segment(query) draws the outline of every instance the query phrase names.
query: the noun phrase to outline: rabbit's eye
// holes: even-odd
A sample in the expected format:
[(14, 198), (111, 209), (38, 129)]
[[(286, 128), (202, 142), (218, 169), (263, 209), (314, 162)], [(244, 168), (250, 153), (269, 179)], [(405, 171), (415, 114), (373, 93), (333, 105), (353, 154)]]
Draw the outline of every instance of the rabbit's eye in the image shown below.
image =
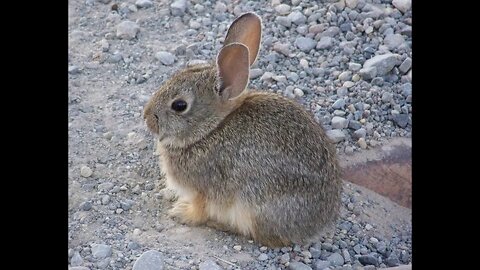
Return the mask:
[(187, 106), (187, 102), (181, 99), (177, 100), (176, 100), (172, 103), (171, 107), (174, 111), (181, 112), (186, 110)]

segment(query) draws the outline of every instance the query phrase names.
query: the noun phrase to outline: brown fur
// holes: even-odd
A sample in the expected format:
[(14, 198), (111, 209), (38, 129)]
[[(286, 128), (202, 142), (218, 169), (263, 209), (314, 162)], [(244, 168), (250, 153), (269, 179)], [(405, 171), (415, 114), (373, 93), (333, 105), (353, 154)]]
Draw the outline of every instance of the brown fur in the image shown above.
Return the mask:
[[(279, 95), (262, 92), (246, 91), (227, 100), (222, 95), (231, 95), (229, 88), (219, 89), (221, 79), (216, 65), (204, 67), (192, 67), (179, 72), (163, 85), (145, 107), (144, 118), (149, 129), (158, 136), (162, 170), (166, 173), (167, 186), (177, 192), (179, 199), (171, 212), (183, 222), (194, 225), (206, 224), (240, 233), (268, 246), (278, 246), (309, 241), (311, 237), (336, 220), (339, 210), (341, 183), (335, 148), (326, 136), (322, 128), (302, 106)], [(171, 102), (179, 97), (189, 102), (189, 107), (184, 113), (173, 112), (170, 107)]]

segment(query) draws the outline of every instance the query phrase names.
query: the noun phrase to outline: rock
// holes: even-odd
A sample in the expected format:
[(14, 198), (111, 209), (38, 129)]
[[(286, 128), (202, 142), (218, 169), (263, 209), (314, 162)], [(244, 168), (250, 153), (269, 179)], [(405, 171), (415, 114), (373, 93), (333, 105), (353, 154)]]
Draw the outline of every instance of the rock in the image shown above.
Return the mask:
[(363, 68), (360, 72), (363, 70), (373, 68), (377, 69), (376, 70), (376, 76), (382, 76), (386, 74), (392, 70), (395, 66), (399, 64), (399, 55), (397, 54), (388, 53), (381, 55), (377, 55), (365, 61)]
[(255, 79), (259, 77), (263, 74), (263, 70), (259, 68), (253, 68), (255, 69), (250, 69), (250, 79)]
[(307, 60), (305, 59), (300, 59), (299, 64), (303, 69), (307, 69), (309, 66), (309, 64)]
[(408, 11), (411, 7), (411, 0), (393, 0), (392, 2), (393, 6), (394, 6), (399, 10), (404, 13)]
[(298, 97), (300, 97), (304, 96), (304, 94), (303, 90), (299, 89), (300, 88), (295, 88), (293, 91), (294, 95)]
[(394, 252), (392, 252), (389, 257), (385, 260), (386, 265), (390, 267), (394, 267), (400, 265), (400, 262), (398, 258)]
[(173, 16), (184, 16), (187, 8), (187, 1), (185, 0), (175, 0), (170, 6), (170, 11)]
[(291, 22), (297, 25), (303, 25), (307, 21), (307, 17), (299, 11), (293, 11), (286, 17), (290, 18)]
[(223, 270), (223, 268), (221, 267), (215, 262), (209, 259), (199, 264), (199, 270)]
[(316, 34), (321, 33), (325, 28), (325, 26), (321, 24), (314, 24), (316, 25), (311, 25), (308, 30), (309, 33)]
[(332, 26), (328, 28), (328, 29), (321, 33), (321, 37), (326, 37), (326, 36), (330, 37), (334, 37), (340, 33), (340, 28), (336, 26)]
[(168, 52), (164, 51), (160, 51), (155, 54), (155, 58), (161, 62), (162, 64), (167, 66), (172, 65), (175, 61), (175, 56), (172, 54)]
[(155, 250), (151, 250), (144, 252), (135, 262), (132, 270), (160, 270), (164, 269), (164, 261), (162, 253), (159, 252)]
[(388, 92), (383, 92), (382, 96), (381, 98), (383, 102), (388, 103), (392, 101), (393, 97), (392, 93)]
[(92, 203), (88, 201), (84, 202), (80, 204), (80, 209), (83, 211), (90, 211), (92, 208)]
[(278, 14), (283, 15), (287, 15), (290, 11), (291, 7), (289, 5), (285, 4), (280, 4), (276, 6), (275, 5), (275, 10)]
[(313, 39), (304, 37), (297, 37), (295, 41), (295, 45), (302, 51), (307, 53), (314, 48), (315, 48), (316, 44), (317, 44)]
[(148, 8), (152, 6), (153, 6), (153, 5), (152, 1), (148, 0), (137, 0), (135, 3), (135, 5), (139, 8)]
[(361, 138), (365, 138), (367, 133), (365, 128), (360, 128), (353, 133), (353, 137), (358, 139)]
[(332, 47), (334, 41), (332, 37), (327, 36), (323, 36), (317, 44), (316, 47), (318, 49), (328, 49)]
[(90, 268), (82, 266), (78, 266), (74, 267), (69, 267), (68, 270), (90, 270)]
[(350, 8), (351, 9), (355, 9), (358, 3), (358, 0), (345, 0), (345, 2), (346, 6)]
[(402, 95), (406, 97), (412, 94), (412, 84), (408, 82), (400, 86), (400, 88), (402, 91)]
[(275, 23), (276, 22), (281, 25), (285, 27), (291, 27), (291, 23), (292, 23), (290, 18), (287, 16), (279, 16), (275, 19)]
[(349, 71), (350, 70), (355, 72), (358, 71), (362, 68), (362, 65), (357, 63), (352, 63), (352, 62), (348, 64)]
[(377, 266), (378, 264), (378, 259), (371, 255), (363, 255), (358, 258), (359, 262), (363, 265), (373, 265)]
[(368, 231), (374, 228), (373, 227), (371, 224), (370, 224), (366, 224), (365, 229)]
[(282, 54), (286, 56), (289, 56), (290, 52), (289, 48), (289, 44), (278, 42), (273, 45), (273, 50)]
[(93, 173), (92, 169), (87, 166), (82, 166), (80, 170), (80, 172), (81, 176), (86, 178), (91, 176)]
[(284, 264), (290, 261), (290, 257), (289, 253), (286, 253), (281, 256), (280, 257), (280, 263), (283, 264)]
[(406, 127), (409, 121), (409, 118), (407, 114), (397, 114), (393, 116), (393, 120), (399, 127), (404, 128)]
[(350, 71), (345, 71), (341, 73), (340, 74), (338, 77), (339, 80), (342, 81), (346, 81), (350, 80), (352, 75)]
[(94, 258), (99, 259), (103, 259), (111, 256), (112, 254), (112, 250), (111, 246), (103, 244), (92, 244), (91, 247), (92, 254)]
[(343, 99), (339, 99), (335, 101), (332, 106), (333, 109), (343, 109), (345, 106), (345, 100)]
[(351, 257), (349, 251), (348, 253), (348, 249), (343, 249), (342, 252), (343, 257), (345, 262), (348, 263), (352, 262), (351, 261)]
[(412, 59), (409, 57), (407, 57), (402, 63), (399, 67), (399, 71), (405, 74), (405, 73), (409, 71), (412, 65)]
[(337, 96), (342, 97), (347, 95), (348, 93), (348, 89), (345, 87), (341, 87), (337, 89)]
[(360, 148), (363, 149), (367, 149), (367, 144), (365, 140), (365, 138), (361, 137), (363, 138), (359, 138), (357, 142)]
[(237, 251), (241, 251), (242, 250), (242, 246), (240, 245), (237, 245), (233, 246), (233, 249)]
[(326, 135), (335, 143), (341, 142), (341, 141), (345, 140), (346, 136), (345, 135), (341, 130), (337, 129), (332, 129), (334, 130), (330, 130), (326, 131)]
[(318, 260), (315, 264), (315, 268), (316, 270), (320, 270), (331, 269), (327, 267), (331, 266), (330, 265), (330, 261), (320, 260)]
[(342, 117), (334, 116), (331, 121), (331, 125), (333, 129), (343, 129), (347, 127), (348, 125), (348, 120)]
[(366, 68), (362, 68), (359, 72), (358, 74), (365, 80), (370, 80), (374, 78), (377, 74), (377, 69), (374, 67), (370, 67)]
[(317, 248), (316, 248), (312, 246), (309, 250), (312, 256), (312, 258), (317, 259), (320, 257), (321, 253), (321, 249)]
[(137, 23), (127, 20), (118, 24), (116, 28), (116, 36), (121, 39), (123, 39), (130, 40), (135, 38), (140, 29), (140, 28)]
[(333, 253), (327, 258), (327, 262), (328, 260), (332, 266), (342, 266), (344, 263), (344, 259), (341, 255), (337, 253)]
[(70, 261), (70, 265), (73, 266), (81, 266), (84, 262), (84, 261), (81, 256), (79, 252), (77, 250), (72, 257)]
[(350, 129), (357, 130), (361, 129), (362, 125), (359, 121), (354, 120), (350, 120), (349, 123), (348, 127), (349, 127)]
[(291, 262), (288, 267), (289, 270), (311, 270), (313, 269), (309, 266), (303, 263), (299, 262)]
[(216, 2), (214, 9), (214, 11), (219, 13), (221, 14), (227, 12), (227, 7), (225, 3), (220, 2)]
[(405, 43), (405, 40), (402, 35), (398, 34), (390, 34), (385, 37), (383, 43), (387, 46), (389, 50), (393, 50), (398, 48), (401, 45)]
[(264, 261), (268, 259), (268, 255), (264, 253), (262, 253), (256, 258), (260, 261)]
[(72, 65), (73, 66), (69, 66), (68, 69), (68, 73), (72, 74), (76, 74), (80, 73), (80, 69), (76, 66)]

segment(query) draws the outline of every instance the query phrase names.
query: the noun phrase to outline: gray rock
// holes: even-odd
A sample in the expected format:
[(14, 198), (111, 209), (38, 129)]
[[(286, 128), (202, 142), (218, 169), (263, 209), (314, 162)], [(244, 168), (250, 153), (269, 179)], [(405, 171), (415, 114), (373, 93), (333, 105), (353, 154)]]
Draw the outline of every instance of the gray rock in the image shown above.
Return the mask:
[(69, 267), (68, 270), (90, 270), (90, 268), (82, 266), (78, 266), (74, 267)]
[(81, 176), (86, 178), (91, 176), (93, 173), (92, 169), (87, 166), (82, 166), (80, 170), (80, 172)]
[(170, 6), (170, 11), (173, 16), (184, 16), (187, 8), (187, 1), (185, 0), (175, 0)]
[(364, 128), (360, 128), (353, 133), (353, 137), (358, 139), (360, 138), (364, 138), (366, 137), (366, 133), (367, 133), (365, 129)]
[(359, 72), (358, 74), (365, 80), (370, 80), (374, 78), (377, 74), (377, 69), (374, 67), (370, 67), (366, 68), (362, 68)]
[(153, 5), (152, 1), (148, 0), (137, 0), (135, 3), (135, 5), (139, 8), (148, 8), (153, 6)]
[(409, 121), (409, 118), (407, 114), (397, 114), (393, 116), (393, 120), (399, 127), (404, 128), (406, 127)]
[(334, 116), (331, 121), (331, 125), (333, 129), (343, 129), (347, 127), (348, 125), (348, 120), (342, 117)]
[(79, 252), (77, 250), (72, 257), (70, 261), (70, 265), (73, 266), (81, 266), (84, 262), (84, 261), (81, 256)]
[(80, 73), (80, 69), (76, 66), (72, 65), (73, 66), (69, 66), (68, 69), (68, 73), (72, 74), (76, 74)]
[(341, 73), (340, 74), (338, 77), (339, 80), (345, 82), (343, 81), (347, 81), (351, 79), (352, 75), (353, 74), (349, 71), (345, 71)]
[(348, 253), (348, 249), (343, 249), (342, 252), (343, 257), (345, 262), (348, 263), (352, 262), (351, 261), (351, 257), (349, 251)]
[(359, 262), (363, 265), (373, 265), (377, 266), (378, 264), (378, 259), (375, 257), (371, 255), (363, 255), (358, 258)]
[(291, 21), (289, 17), (285, 16), (278, 16), (275, 20), (277, 23), (283, 26), (288, 28), (291, 27), (292, 22)]
[(371, 84), (374, 85), (378, 86), (382, 86), (384, 82), (384, 79), (381, 77), (376, 77), (372, 79)]
[(390, 267), (394, 267), (400, 265), (400, 262), (397, 256), (394, 252), (392, 252), (389, 257), (385, 260), (385, 264)]
[(405, 43), (405, 40), (402, 35), (398, 34), (388, 34), (384, 39), (384, 44), (389, 48), (387, 49), (392, 50), (396, 49), (401, 45)]
[(341, 254), (336, 253), (332, 253), (327, 259), (331, 264), (333, 266), (340, 266), (344, 264), (344, 259)]
[(406, 73), (409, 71), (412, 65), (412, 59), (409, 57), (407, 57), (402, 63), (399, 67), (399, 71), (400, 71), (405, 74)]
[(288, 267), (289, 270), (311, 270), (313, 269), (309, 266), (303, 263), (299, 262), (291, 262)]
[(388, 53), (381, 55), (377, 55), (365, 61), (364, 66), (363, 64), (363, 69), (375, 68), (376, 70), (376, 76), (382, 76), (386, 74), (392, 70), (395, 66), (399, 64), (399, 57), (401, 57), (397, 54)]
[(290, 257), (289, 253), (286, 253), (281, 256), (280, 257), (280, 263), (284, 264), (290, 261)]
[(286, 56), (289, 56), (290, 52), (291, 53), (289, 49), (289, 44), (280, 42), (278, 42), (273, 45), (273, 50), (282, 54)]
[(136, 242), (132, 241), (127, 244), (127, 248), (130, 250), (136, 250), (141, 247), (140, 246), (137, 242)]
[(250, 79), (255, 79), (259, 77), (263, 74), (263, 70), (259, 68), (252, 68), (254, 69), (250, 69)]
[(357, 7), (358, 1), (359, 0), (345, 0), (345, 2), (346, 6), (350, 8), (351, 9), (355, 9)]
[(381, 98), (383, 102), (388, 103), (392, 101), (393, 97), (392, 93), (388, 92), (383, 92), (382, 96)]
[(145, 252), (135, 261), (135, 262), (133, 266), (133, 270), (160, 270), (164, 269), (164, 261), (162, 253), (159, 252), (155, 250), (150, 250)]
[(310, 249), (309, 250), (312, 256), (312, 258), (317, 259), (320, 257), (321, 253), (321, 249), (316, 248), (314, 247), (310, 247)]
[(316, 47), (318, 49), (328, 49), (332, 47), (333, 45), (334, 39), (331, 37), (327, 36), (323, 36), (317, 44)]
[(302, 51), (307, 53), (314, 48), (315, 48), (316, 44), (317, 44), (313, 39), (304, 37), (297, 37), (295, 41), (295, 45)]
[(348, 127), (349, 127), (350, 129), (357, 130), (361, 129), (362, 125), (359, 121), (354, 120), (350, 120), (349, 123)]
[(290, 11), (291, 7), (289, 5), (285, 4), (280, 4), (275, 7), (275, 10), (278, 14), (283, 15), (287, 15)]
[(114, 52), (112, 55), (111, 54), (107, 60), (108, 63), (116, 63), (120, 62), (123, 58), (123, 55), (119, 52), (118, 51)]
[(404, 13), (408, 11), (411, 7), (411, 0), (393, 0), (392, 2), (393, 6), (399, 10)]
[(123, 39), (130, 40), (135, 38), (140, 29), (140, 28), (137, 23), (127, 20), (118, 24), (116, 28), (116, 36), (121, 39)]
[(349, 70), (354, 71), (354, 72), (359, 71), (362, 67), (362, 65), (357, 63), (349, 63)]
[(223, 270), (223, 268), (221, 267), (215, 262), (209, 259), (199, 264), (199, 270)]
[(214, 9), (214, 11), (219, 13), (223, 13), (227, 12), (227, 7), (225, 3), (220, 2), (216, 2)]
[(406, 97), (412, 94), (412, 84), (407, 82), (400, 86), (400, 88), (402, 91), (402, 95)]
[(334, 129), (326, 131), (326, 135), (335, 143), (341, 142), (341, 141), (345, 140), (346, 136), (345, 135), (341, 130), (337, 129)]
[(112, 250), (111, 246), (103, 244), (92, 244), (91, 247), (92, 255), (97, 259), (103, 259), (111, 256), (112, 254)]
[(330, 37), (334, 37), (340, 33), (340, 28), (336, 26), (332, 26), (330, 27), (326, 30), (323, 33), (322, 31), (321, 37), (325, 37), (326, 36)]
[(321, 33), (325, 28), (325, 26), (321, 24), (314, 24), (316, 25), (311, 25), (308, 30), (309, 33), (316, 34)]
[(155, 58), (161, 62), (162, 64), (167, 66), (172, 65), (175, 61), (175, 56), (172, 54), (168, 52), (164, 51), (160, 51), (155, 54)]
[(353, 26), (352, 27), (352, 23), (348, 22), (346, 23), (344, 23), (339, 26), (341, 27), (339, 27), (342, 32), (346, 32), (351, 31)]
[(315, 264), (315, 268), (316, 270), (320, 270), (331, 269), (327, 267), (331, 266), (329, 261), (322, 260), (318, 260)]
[(359, 138), (357, 142), (361, 149), (367, 149), (367, 144), (365, 140), (365, 138), (361, 137), (363, 138)]
[(336, 100), (333, 104), (332, 107), (334, 109), (343, 109), (345, 106), (345, 100), (341, 98), (341, 99)]
[(256, 258), (260, 261), (264, 261), (268, 259), (268, 255), (264, 253), (262, 253)]
[(92, 208), (92, 203), (88, 201), (85, 202), (84, 201), (81, 205), (80, 203), (80, 209), (83, 211), (90, 211)]
[(341, 87), (337, 89), (337, 95), (340, 97), (346, 96), (348, 93), (348, 89), (345, 87)]
[(286, 17), (290, 18), (291, 22), (297, 25), (302, 25), (306, 23), (307, 19), (307, 17), (299, 11), (293, 11)]

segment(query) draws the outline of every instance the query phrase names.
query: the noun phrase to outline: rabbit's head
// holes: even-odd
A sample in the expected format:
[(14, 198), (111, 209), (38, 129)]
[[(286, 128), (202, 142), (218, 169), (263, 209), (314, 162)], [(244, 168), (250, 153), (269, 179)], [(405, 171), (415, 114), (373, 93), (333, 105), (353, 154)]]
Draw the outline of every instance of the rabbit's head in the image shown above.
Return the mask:
[(255, 62), (259, 49), (261, 37), (261, 20), (255, 13), (247, 13), (234, 20), (227, 33), (224, 44), (217, 56), (216, 63), (212, 65), (195, 66), (182, 70), (174, 75), (155, 93), (146, 106), (144, 112), (144, 119), (149, 129), (158, 136), (159, 142), (164, 145), (174, 147), (183, 147), (199, 140), (208, 134), (218, 126), (227, 115), (242, 103), (241, 95), (246, 88), (249, 80), (249, 68)]

